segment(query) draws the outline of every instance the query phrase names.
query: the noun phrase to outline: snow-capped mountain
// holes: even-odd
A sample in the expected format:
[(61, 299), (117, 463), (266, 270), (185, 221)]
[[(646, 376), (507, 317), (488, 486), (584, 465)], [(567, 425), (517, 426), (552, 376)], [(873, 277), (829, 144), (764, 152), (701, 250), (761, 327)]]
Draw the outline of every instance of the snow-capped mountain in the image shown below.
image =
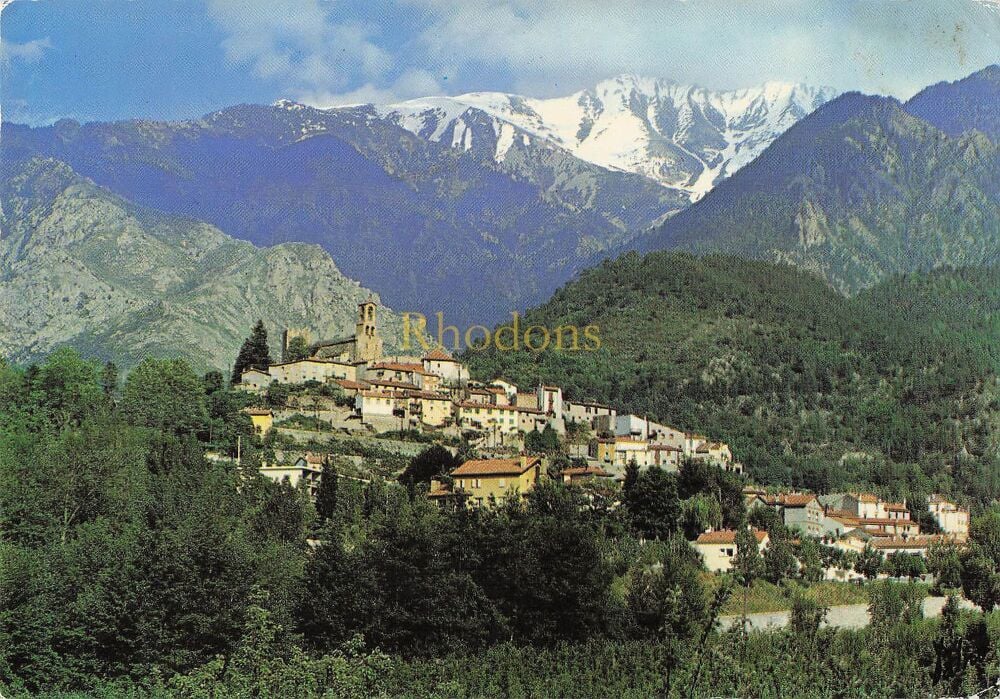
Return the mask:
[(799, 84), (770, 82), (758, 87), (726, 91), (717, 91), (663, 80), (623, 75), (566, 97), (539, 99), (504, 93), (480, 92), (450, 97), (428, 97), (377, 107), (378, 113), (419, 136), (467, 150), (477, 148), (476, 131), (488, 124), (493, 132), (488, 139), (498, 162), (503, 161), (513, 144), (528, 145), (532, 138), (568, 151), (576, 157), (602, 167), (644, 175), (669, 188), (681, 190), (696, 201), (720, 180), (750, 162), (791, 125), (836, 95), (836, 90)]

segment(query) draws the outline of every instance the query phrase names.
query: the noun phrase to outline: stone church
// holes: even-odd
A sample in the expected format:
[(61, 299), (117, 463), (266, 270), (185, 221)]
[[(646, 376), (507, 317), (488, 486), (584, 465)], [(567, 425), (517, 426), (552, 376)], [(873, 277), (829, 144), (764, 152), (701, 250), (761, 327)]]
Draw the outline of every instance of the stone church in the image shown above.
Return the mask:
[(350, 363), (373, 363), (379, 361), (383, 355), (382, 341), (377, 328), (377, 303), (370, 299), (358, 305), (358, 314), (354, 335), (337, 339), (312, 342), (311, 335), (308, 329), (301, 328), (285, 330), (282, 337), (282, 351), (286, 353), (293, 338), (301, 337), (309, 346), (312, 357), (335, 360)]

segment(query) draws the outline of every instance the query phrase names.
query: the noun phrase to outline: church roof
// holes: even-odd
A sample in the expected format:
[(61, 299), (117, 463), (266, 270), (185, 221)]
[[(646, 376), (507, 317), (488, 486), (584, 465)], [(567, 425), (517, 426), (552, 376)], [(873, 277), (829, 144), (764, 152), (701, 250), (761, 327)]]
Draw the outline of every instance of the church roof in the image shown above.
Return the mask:
[(356, 335), (351, 335), (342, 338), (336, 339), (323, 340), (316, 342), (311, 345), (311, 348), (317, 348), (349, 343), (354, 343), (356, 340)]

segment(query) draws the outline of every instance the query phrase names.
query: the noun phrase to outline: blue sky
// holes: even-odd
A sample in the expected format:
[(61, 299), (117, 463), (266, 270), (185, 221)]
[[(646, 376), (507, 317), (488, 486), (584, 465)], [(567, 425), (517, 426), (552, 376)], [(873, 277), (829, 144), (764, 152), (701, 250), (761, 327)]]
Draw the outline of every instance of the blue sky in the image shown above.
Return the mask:
[(0, 101), (4, 119), (40, 124), (67, 117), (82, 121), (141, 117), (167, 119), (191, 117), (239, 102), (267, 103), (286, 97), (321, 106), (483, 90), (505, 90), (540, 96), (567, 94), (624, 71), (723, 88), (751, 85), (770, 80), (800, 81), (906, 98), (926, 84), (960, 77), (1000, 60), (1000, 0), (619, 0), (615, 2), (588, 0), (135, 0), (0, 0)]

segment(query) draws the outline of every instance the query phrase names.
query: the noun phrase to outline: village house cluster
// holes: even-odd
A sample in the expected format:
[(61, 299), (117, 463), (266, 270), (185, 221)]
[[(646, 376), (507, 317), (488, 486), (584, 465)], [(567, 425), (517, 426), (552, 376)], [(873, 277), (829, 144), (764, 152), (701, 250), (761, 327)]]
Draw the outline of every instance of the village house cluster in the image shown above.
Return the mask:
[[(868, 547), (886, 556), (897, 552), (925, 556), (932, 545), (948, 542), (962, 544), (969, 538), (969, 512), (939, 495), (929, 497), (927, 509), (941, 530), (941, 534), (923, 534), (918, 523), (914, 521), (906, 502), (887, 502), (870, 493), (839, 493), (819, 496), (808, 493), (771, 493), (748, 486), (744, 491), (748, 511), (758, 508), (771, 508), (779, 514), (785, 526), (795, 534), (814, 538), (842, 551), (859, 553)], [(705, 559), (707, 568), (716, 572), (730, 570), (736, 552), (734, 531), (717, 531), (701, 534), (694, 545)], [(770, 543), (766, 532), (755, 532), (760, 550), (764, 551)]]
[[(728, 445), (657, 423), (635, 415), (621, 414), (613, 407), (591, 401), (568, 400), (559, 386), (542, 384), (526, 388), (500, 378), (486, 383), (471, 381), (468, 367), (439, 347), (421, 356), (384, 357), (377, 324), (377, 305), (373, 300), (359, 304), (355, 335), (334, 340), (313, 342), (307, 329), (286, 330), (282, 339), (286, 358), (268, 367), (252, 368), (242, 373), (238, 387), (250, 392), (264, 393), (274, 384), (296, 385), (311, 382), (334, 385), (352, 402), (356, 428), (378, 432), (409, 429), (433, 431), (444, 436), (465, 435), (481, 448), (518, 453), (523, 450), (525, 435), (550, 428), (563, 438), (569, 430), (584, 435), (582, 444), (577, 442), (573, 455), (613, 477), (621, 477), (626, 467), (634, 462), (641, 468), (656, 466), (676, 472), (683, 457), (710, 461), (725, 469), (742, 473), (742, 465), (734, 461)], [(273, 426), (273, 413), (267, 410), (249, 410), (257, 431), (265, 432)], [(297, 337), (309, 348), (307, 357), (287, 359), (287, 350)]]
[[(461, 504), (487, 506), (511, 495), (523, 495), (548, 476), (547, 459), (524, 454), (526, 436), (549, 429), (565, 440), (574, 464), (556, 474), (565, 483), (622, 479), (629, 465), (677, 472), (685, 459), (704, 461), (739, 474), (744, 470), (725, 443), (655, 422), (643, 416), (620, 414), (614, 407), (593, 401), (568, 399), (559, 386), (543, 383), (526, 389), (500, 377), (487, 383), (472, 381), (467, 367), (440, 347), (420, 356), (385, 357), (377, 325), (377, 304), (369, 301), (359, 304), (355, 335), (315, 343), (306, 329), (288, 330), (283, 335), (284, 360), (265, 368), (251, 368), (240, 376), (239, 389), (263, 394), (274, 384), (318, 384), (335, 386), (348, 404), (345, 425), (369, 432), (416, 430), (454, 437), (463, 436), (491, 458), (470, 459), (452, 471), (447, 479), (433, 481), (427, 496), (442, 505)], [(942, 541), (965, 542), (969, 532), (969, 512), (938, 495), (930, 497), (928, 509), (943, 534), (923, 534), (905, 502), (886, 502), (869, 493), (814, 494), (794, 492), (772, 493), (749, 486), (744, 490), (748, 511), (766, 507), (776, 511), (790, 531), (847, 551), (861, 552), (868, 546), (886, 555), (897, 552), (925, 555), (929, 547)], [(728, 571), (736, 554), (736, 531), (704, 531), (693, 544), (704, 558), (709, 571)], [(324, 457), (309, 453), (293, 463), (265, 465), (260, 471), (270, 478), (304, 484), (314, 494), (319, 482)], [(264, 434), (274, 426), (274, 413), (268, 409), (253, 408), (246, 410), (257, 431)], [(289, 358), (286, 353), (296, 338), (308, 348), (307, 357)], [(770, 545), (766, 532), (753, 532), (761, 552)]]

